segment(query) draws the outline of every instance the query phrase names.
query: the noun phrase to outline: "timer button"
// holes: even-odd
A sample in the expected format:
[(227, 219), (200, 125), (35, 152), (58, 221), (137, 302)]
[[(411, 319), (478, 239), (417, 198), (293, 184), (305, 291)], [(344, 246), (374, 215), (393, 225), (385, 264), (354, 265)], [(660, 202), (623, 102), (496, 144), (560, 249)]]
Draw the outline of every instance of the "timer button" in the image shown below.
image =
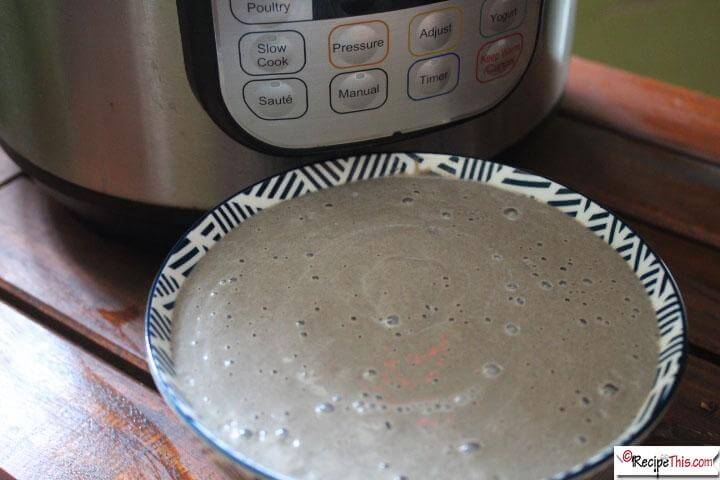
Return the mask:
[(331, 32), (329, 38), (329, 62), (337, 68), (345, 68), (377, 64), (381, 62), (387, 57), (389, 49), (389, 29), (385, 22), (377, 20), (336, 26)]
[(376, 109), (384, 105), (387, 99), (388, 76), (382, 69), (372, 69), (363, 71), (341, 74), (333, 78), (330, 85), (331, 107), (337, 113), (349, 113)]
[(308, 110), (307, 87), (300, 79), (288, 78), (287, 79), (257, 80), (248, 82), (243, 89), (244, 100), (249, 109), (258, 117), (265, 120), (274, 120), (293, 119), (302, 117)]
[(488, 37), (502, 33), (517, 27), (522, 24), (525, 16), (526, 6), (526, 0), (486, 0), (482, 6), (480, 31), (482, 35)]
[(241, 68), (250, 75), (261, 75), (286, 73), (295, 73), (303, 69), (305, 64), (305, 41), (301, 34), (295, 31), (276, 31), (272, 32), (246, 33), (240, 40), (239, 45)]
[(414, 17), (410, 23), (409, 40), (409, 47), (412, 54), (416, 56), (452, 50), (460, 40), (462, 25), (462, 15), (460, 9), (453, 7), (443, 9), (422, 13)]
[(517, 64), (523, 49), (523, 38), (521, 34), (515, 33), (488, 43), (481, 47), (477, 56), (477, 64), (476, 77), (479, 82), (488, 82), (509, 74), (514, 69)]
[(460, 60), (456, 54), (451, 53), (424, 60), (420, 60), (414, 63), (411, 67), (408, 74), (408, 96), (414, 100), (421, 100), (447, 94), (454, 90), (459, 81)]
[(313, 20), (313, 11), (312, 0), (231, 0), (230, 4), (233, 15), (241, 22), (251, 24), (274, 23), (293, 21)]

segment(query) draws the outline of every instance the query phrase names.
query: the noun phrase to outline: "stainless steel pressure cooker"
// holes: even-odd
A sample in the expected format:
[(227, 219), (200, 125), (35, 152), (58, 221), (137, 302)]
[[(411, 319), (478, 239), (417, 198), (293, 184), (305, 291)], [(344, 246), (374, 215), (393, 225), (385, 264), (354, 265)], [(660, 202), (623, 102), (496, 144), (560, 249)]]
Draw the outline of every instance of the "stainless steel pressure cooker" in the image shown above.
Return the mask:
[(30, 1), (0, 0), (0, 139), (5, 150), (22, 167), (68, 202), (87, 212), (195, 211), (210, 207), (228, 195), (260, 179), (322, 157), (373, 151), (424, 151), (490, 156), (516, 141), (546, 116), (560, 97), (566, 77), (576, 0), (36, 0)]

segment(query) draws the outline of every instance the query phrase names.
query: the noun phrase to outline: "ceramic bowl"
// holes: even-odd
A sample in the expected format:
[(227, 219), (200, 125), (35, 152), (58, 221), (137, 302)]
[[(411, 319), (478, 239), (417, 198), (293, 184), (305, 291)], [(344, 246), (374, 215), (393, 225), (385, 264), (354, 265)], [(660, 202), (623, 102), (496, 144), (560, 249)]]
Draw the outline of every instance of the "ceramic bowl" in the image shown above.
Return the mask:
[[(177, 293), (194, 267), (210, 249), (230, 231), (249, 218), (274, 205), (312, 192), (366, 179), (423, 172), (454, 178), (461, 181), (479, 182), (501, 189), (532, 197), (572, 217), (616, 250), (634, 272), (642, 284), (655, 311), (659, 332), (657, 366), (653, 385), (636, 417), (615, 441), (615, 445), (625, 445), (638, 441), (662, 414), (678, 384), (686, 357), (686, 316), (679, 290), (667, 267), (645, 242), (617, 216), (586, 197), (548, 179), (504, 165), (472, 158), (433, 154), (409, 154), (395, 153), (353, 157), (312, 164), (280, 174), (249, 187), (228, 199), (204, 215), (176, 244), (164, 262), (152, 286), (146, 313), (146, 343), (151, 373), (163, 397), (178, 415), (223, 458), (224, 464), (252, 478), (282, 479), (268, 467), (239, 456), (231, 447), (205, 427), (183, 395), (182, 389), (176, 382), (171, 343), (173, 332), (173, 310)], [(613, 445), (608, 445), (568, 471), (559, 472), (552, 478), (563, 479), (585, 476), (612, 456)]]

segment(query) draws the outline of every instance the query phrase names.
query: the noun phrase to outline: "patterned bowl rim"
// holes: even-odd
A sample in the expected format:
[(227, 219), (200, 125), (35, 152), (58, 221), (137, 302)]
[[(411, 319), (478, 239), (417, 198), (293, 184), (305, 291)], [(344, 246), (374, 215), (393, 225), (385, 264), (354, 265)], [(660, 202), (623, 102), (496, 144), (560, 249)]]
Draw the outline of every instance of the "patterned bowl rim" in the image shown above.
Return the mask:
[(172, 312), (176, 295), (195, 264), (227, 233), (260, 211), (282, 202), (308, 193), (362, 180), (405, 174), (428, 173), (463, 181), (475, 181), (533, 198), (562, 211), (582, 224), (615, 249), (632, 269), (645, 288), (655, 311), (660, 332), (658, 362), (653, 386), (635, 418), (617, 438), (585, 461), (555, 475), (550, 479), (561, 480), (579, 477), (595, 469), (611, 457), (614, 445), (627, 445), (638, 441), (662, 415), (676, 390), (685, 368), (687, 355), (687, 321), (684, 303), (676, 282), (667, 266), (638, 234), (611, 211), (583, 195), (530, 171), (476, 158), (426, 153), (379, 153), (316, 162), (289, 170), (263, 180), (229, 197), (207, 212), (193, 224), (169, 252), (152, 284), (145, 313), (145, 343), (151, 375), (163, 398), (180, 418), (209, 445), (247, 471), (273, 480), (293, 480), (234, 452), (232, 447), (203, 425), (174, 382), (174, 369), (170, 347), (172, 327)]

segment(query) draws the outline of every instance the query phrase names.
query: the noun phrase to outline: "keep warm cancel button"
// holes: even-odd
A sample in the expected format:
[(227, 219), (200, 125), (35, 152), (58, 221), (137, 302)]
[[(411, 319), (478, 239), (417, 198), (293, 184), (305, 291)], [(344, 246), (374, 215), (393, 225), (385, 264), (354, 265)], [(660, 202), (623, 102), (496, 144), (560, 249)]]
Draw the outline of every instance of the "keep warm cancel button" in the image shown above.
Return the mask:
[(523, 49), (523, 38), (521, 34), (516, 33), (488, 43), (481, 47), (478, 53), (477, 58), (476, 77), (479, 82), (488, 82), (508, 74), (514, 69), (517, 64)]

